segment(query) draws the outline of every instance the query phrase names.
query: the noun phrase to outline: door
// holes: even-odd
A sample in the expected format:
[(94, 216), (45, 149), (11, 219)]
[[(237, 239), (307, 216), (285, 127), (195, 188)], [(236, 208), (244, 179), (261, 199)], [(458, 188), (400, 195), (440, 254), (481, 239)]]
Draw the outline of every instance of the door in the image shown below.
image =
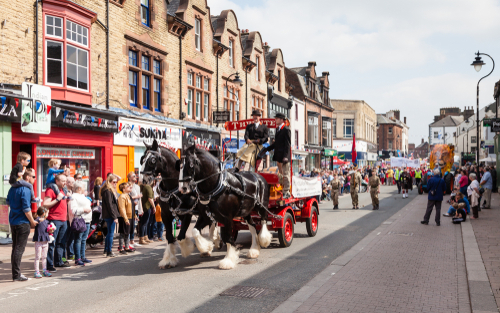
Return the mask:
[(127, 181), (127, 173), (134, 171), (134, 147), (113, 146), (113, 173), (117, 175), (122, 179), (118, 181), (117, 187), (122, 183)]

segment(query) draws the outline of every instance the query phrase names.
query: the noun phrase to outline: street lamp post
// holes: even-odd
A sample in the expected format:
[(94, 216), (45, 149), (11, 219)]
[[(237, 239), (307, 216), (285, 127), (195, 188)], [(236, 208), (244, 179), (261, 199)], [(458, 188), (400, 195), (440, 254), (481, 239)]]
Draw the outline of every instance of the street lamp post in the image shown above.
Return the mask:
[[(232, 81), (232, 83), (237, 84), (241, 84), (243, 83), (239, 76), (239, 72), (238, 72), (231, 74), (226, 80), (226, 90), (233, 95), (236, 99), (237, 108), (238, 110), (234, 110), (238, 112), (238, 119), (239, 121), (239, 99), (236, 93), (235, 93), (228, 88), (228, 83), (230, 79), (234, 74), (235, 76), (235, 77)], [(241, 148), (240, 147), (239, 138), (239, 130), (237, 130), (237, 149)]]
[(479, 50), (476, 54), (477, 56), (474, 62), (470, 65), (474, 66), (474, 69), (478, 72), (480, 71), (483, 65), (485, 65), (480, 56), (480, 55), (484, 55), (489, 57), (492, 61), (493, 62), (493, 66), (491, 72), (479, 80), (477, 86), (477, 96), (476, 117), (477, 126), (476, 141), (476, 161), (478, 166), (479, 164), (479, 145), (480, 147), (479, 131), (479, 83), (485, 78), (491, 75), (492, 72), (494, 71), (495, 65), (493, 58), (487, 54), (483, 53), (480, 53)]

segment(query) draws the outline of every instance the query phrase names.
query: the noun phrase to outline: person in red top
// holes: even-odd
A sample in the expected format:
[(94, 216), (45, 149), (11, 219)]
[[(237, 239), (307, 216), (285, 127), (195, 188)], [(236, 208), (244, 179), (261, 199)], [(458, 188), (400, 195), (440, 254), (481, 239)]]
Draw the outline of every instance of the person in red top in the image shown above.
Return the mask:
[(66, 184), (66, 177), (64, 174), (60, 174), (55, 177), (55, 182), (60, 191), (57, 197), (52, 189), (48, 188), (46, 191), (43, 206), (49, 209), (47, 220), (55, 225), (56, 229), (53, 234), (54, 240), (49, 246), (47, 258), (47, 270), (54, 272), (56, 271), (55, 267), (70, 267), (69, 262), (63, 262), (62, 258), (65, 248), (66, 232), (68, 231), (67, 222), (67, 214), (68, 208), (63, 189)]

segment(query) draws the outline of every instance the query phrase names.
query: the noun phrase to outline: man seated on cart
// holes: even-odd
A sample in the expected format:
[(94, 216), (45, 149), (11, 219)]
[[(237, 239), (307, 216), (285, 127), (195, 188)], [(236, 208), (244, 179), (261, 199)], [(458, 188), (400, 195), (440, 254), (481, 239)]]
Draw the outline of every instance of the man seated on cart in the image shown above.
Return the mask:
[(283, 198), (287, 199), (291, 197), (290, 192), (290, 166), (289, 162), (291, 161), (290, 157), (291, 141), (291, 133), (290, 128), (286, 126), (286, 118), (284, 114), (280, 113), (276, 113), (275, 117), (276, 121), (276, 134), (274, 143), (268, 147), (263, 149), (259, 154), (258, 159), (261, 159), (266, 152), (274, 150), (273, 161), (277, 162), (279, 172), (280, 184), (283, 185)]
[(246, 128), (244, 138), (246, 143), (237, 153), (236, 157), (239, 159), (236, 167), (240, 169), (242, 164), (245, 162), (250, 164), (250, 169), (255, 168), (256, 162), (256, 157), (263, 148), (263, 144), (268, 141), (269, 133), (267, 126), (260, 122), (260, 118), (261, 114), (259, 110), (253, 110), (252, 115), (254, 122), (247, 125)]

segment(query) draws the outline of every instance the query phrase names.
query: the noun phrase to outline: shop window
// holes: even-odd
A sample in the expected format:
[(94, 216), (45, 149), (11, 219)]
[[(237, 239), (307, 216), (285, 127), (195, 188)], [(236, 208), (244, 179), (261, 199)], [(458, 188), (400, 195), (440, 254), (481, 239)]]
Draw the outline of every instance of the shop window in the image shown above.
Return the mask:
[(142, 104), (145, 109), (149, 109), (150, 105), (150, 98), (149, 94), (150, 90), (150, 77), (146, 75), (142, 75)]
[(196, 50), (201, 51), (201, 22), (199, 19), (195, 19), (195, 44)]
[(319, 143), (319, 134), (318, 121), (318, 117), (314, 116), (309, 116), (308, 121), (308, 143), (311, 144), (318, 145)]
[(344, 138), (351, 138), (353, 137), (354, 119), (344, 119)]
[[(89, 52), (88, 43), (89, 32), (88, 28), (69, 20), (60, 17), (45, 15), (45, 52), (45, 81), (47, 85), (66, 87), (83, 91), (89, 91), (89, 79), (90, 75), (89, 64)], [(67, 67), (65, 73), (64, 63)]]
[[(210, 102), (209, 78), (192, 72), (188, 72), (187, 76), (188, 92), (188, 117), (194, 119), (201, 121), (209, 121)], [(226, 89), (224, 93), (227, 93)]]
[(150, 5), (149, 1), (151, 0), (141, 0), (141, 20), (142, 24), (148, 27), (150, 27)]

